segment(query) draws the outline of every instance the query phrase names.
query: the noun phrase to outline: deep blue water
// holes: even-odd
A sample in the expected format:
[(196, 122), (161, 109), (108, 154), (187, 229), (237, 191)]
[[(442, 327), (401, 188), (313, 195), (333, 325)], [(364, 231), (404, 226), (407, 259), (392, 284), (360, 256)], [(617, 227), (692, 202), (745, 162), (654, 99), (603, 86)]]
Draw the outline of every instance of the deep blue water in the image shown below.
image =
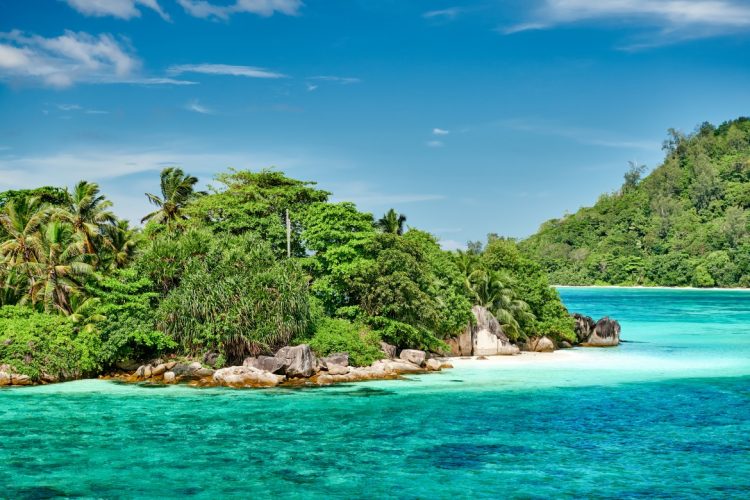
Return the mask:
[(449, 498), (461, 497), (710, 498), (747, 498), (750, 491), (750, 292), (579, 289), (562, 289), (563, 298), (570, 309), (598, 316), (606, 313), (622, 321), (625, 345), (609, 349), (577, 349), (550, 354), (457, 364), (456, 369), (401, 381), (386, 381), (318, 389), (244, 391), (177, 387), (147, 388), (94, 381), (0, 391), (0, 497), (18, 498), (89, 497), (95, 498), (180, 497), (340, 498), (347, 497)]

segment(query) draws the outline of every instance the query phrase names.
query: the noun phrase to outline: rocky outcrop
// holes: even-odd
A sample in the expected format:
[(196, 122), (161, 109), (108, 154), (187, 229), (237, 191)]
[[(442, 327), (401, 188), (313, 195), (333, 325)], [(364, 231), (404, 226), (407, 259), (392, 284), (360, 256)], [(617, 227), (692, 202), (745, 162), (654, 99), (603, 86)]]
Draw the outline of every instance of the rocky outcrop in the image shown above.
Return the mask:
[(330, 365), (336, 365), (345, 367), (349, 365), (349, 353), (334, 353), (321, 359), (321, 361), (324, 367), (328, 367)]
[(483, 306), (475, 306), (471, 309), (474, 316), (474, 324), (470, 325), (458, 336), (447, 340), (451, 351), (450, 355), (457, 356), (515, 355), (519, 353), (519, 348), (513, 344), (503, 332), (502, 327), (492, 313)]
[(381, 341), (380, 344), (381, 351), (385, 354), (387, 358), (392, 359), (396, 358), (397, 354), (397, 350), (396, 346), (391, 345), (385, 342)]
[(272, 387), (277, 385), (284, 381), (286, 377), (282, 375), (276, 375), (253, 367), (243, 366), (235, 366), (217, 370), (213, 375), (213, 380), (216, 385), (238, 388), (251, 387)]
[(6, 386), (11, 385), (11, 375), (8, 373), (4, 371), (0, 371), (0, 386)]
[(473, 352), (472, 329), (469, 325), (461, 334), (456, 337), (449, 338), (447, 342), (450, 348), (450, 354), (453, 356), (471, 356)]
[(309, 345), (302, 344), (297, 346), (290, 346), (284, 347), (277, 352), (275, 357), (283, 361), (283, 371), (287, 377), (298, 378), (308, 378), (316, 373), (316, 359)]
[(606, 317), (599, 320), (596, 324), (591, 334), (588, 339), (583, 345), (597, 347), (607, 347), (619, 345), (621, 328), (619, 322)]
[(250, 357), (245, 359), (242, 366), (250, 367), (276, 374), (282, 373), (285, 367), (285, 361), (279, 358), (271, 356), (260, 356), (256, 357)]
[(528, 339), (524, 344), (524, 350), (532, 352), (553, 352), (555, 349), (555, 345), (553, 341), (544, 335), (543, 337), (536, 337)]
[(399, 357), (400, 359), (408, 362), (420, 367), (423, 366), (426, 360), (426, 354), (424, 351), (411, 349), (405, 349), (401, 351)]
[(576, 313), (571, 316), (573, 316), (575, 322), (574, 328), (577, 338), (579, 344), (589, 347), (607, 347), (619, 345), (621, 328), (618, 322), (607, 317), (605, 317), (596, 322), (591, 317)]
[(595, 323), (592, 318), (575, 312), (572, 316), (574, 320), (574, 329), (578, 343), (583, 343), (587, 342), (595, 327)]

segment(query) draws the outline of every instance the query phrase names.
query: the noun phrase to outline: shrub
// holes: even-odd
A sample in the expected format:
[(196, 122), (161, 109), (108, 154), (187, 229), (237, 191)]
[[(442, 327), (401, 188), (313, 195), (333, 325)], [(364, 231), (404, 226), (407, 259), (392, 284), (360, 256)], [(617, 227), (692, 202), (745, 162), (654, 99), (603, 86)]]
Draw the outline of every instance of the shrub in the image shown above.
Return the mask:
[(354, 366), (368, 366), (374, 361), (382, 358), (383, 354), (380, 350), (380, 338), (378, 334), (366, 326), (341, 319), (324, 318), (317, 323), (315, 333), (309, 341), (312, 349), (320, 356), (325, 356), (338, 352), (348, 352), (350, 364)]

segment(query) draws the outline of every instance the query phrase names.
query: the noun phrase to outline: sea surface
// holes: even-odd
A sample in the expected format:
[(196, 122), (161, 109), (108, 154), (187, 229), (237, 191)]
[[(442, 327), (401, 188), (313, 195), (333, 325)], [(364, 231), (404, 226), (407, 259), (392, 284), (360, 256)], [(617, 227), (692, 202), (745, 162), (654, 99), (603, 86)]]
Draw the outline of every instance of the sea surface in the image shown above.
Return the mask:
[(567, 307), (596, 317), (609, 315), (621, 321), (625, 343), (614, 349), (585, 348), (483, 361), (457, 361), (455, 369), (398, 381), (382, 381), (312, 389), (233, 390), (135, 386), (92, 380), (40, 387), (0, 390), (0, 498), (88, 497), (93, 498), (360, 498), (382, 497), (415, 498), (750, 498), (750, 292), (561, 288)]

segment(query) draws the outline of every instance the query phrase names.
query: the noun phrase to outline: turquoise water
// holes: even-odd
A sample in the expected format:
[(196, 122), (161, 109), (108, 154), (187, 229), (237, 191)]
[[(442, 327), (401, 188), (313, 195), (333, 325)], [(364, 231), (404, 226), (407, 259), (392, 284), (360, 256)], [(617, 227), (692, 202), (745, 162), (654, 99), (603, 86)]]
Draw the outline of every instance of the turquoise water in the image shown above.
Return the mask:
[(318, 389), (242, 391), (177, 387), (149, 388), (92, 380), (50, 386), (0, 391), (0, 498), (97, 497), (290, 497), (294, 498), (351, 497), (445, 498), (464, 497), (747, 498), (750, 487), (750, 292), (579, 289), (560, 289), (568, 307), (597, 317), (607, 313), (621, 320), (626, 344), (613, 349), (576, 349), (554, 353), (472, 362), (458, 362), (456, 369), (401, 381), (386, 381)]

